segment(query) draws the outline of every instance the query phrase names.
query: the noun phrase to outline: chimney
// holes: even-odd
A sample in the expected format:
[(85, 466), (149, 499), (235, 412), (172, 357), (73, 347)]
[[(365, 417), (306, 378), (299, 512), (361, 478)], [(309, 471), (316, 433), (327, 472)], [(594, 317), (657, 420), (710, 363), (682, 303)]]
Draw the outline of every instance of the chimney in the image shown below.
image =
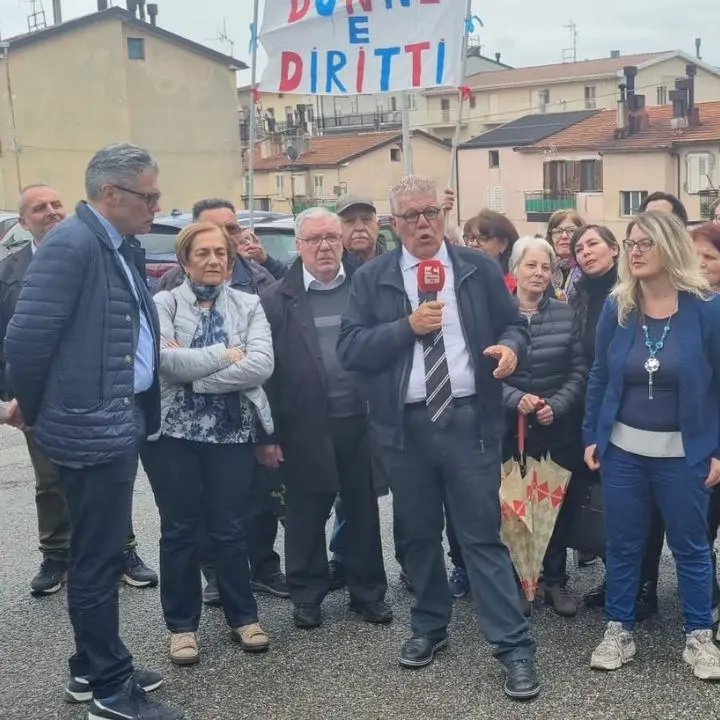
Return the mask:
[(62, 23), (62, 15), (61, 0), (52, 0), (52, 6), (54, 22), (55, 25)]
[(108, 10), (108, 0), (97, 0), (97, 8), (98, 12), (102, 12)]
[(147, 3), (147, 11), (149, 18), (151, 26), (156, 26), (157, 23), (158, 7), (157, 3)]
[(690, 127), (698, 127), (700, 123), (699, 110), (695, 103), (695, 79), (698, 69), (697, 65), (693, 63), (686, 64), (687, 88), (688, 96), (687, 105), (687, 114)]
[(619, 50), (611, 50), (610, 57), (614, 59), (617, 58), (619, 58), (621, 55)]
[(695, 41), (696, 53), (696, 57), (698, 60), (702, 60), (701, 53), (702, 38), (696, 38)]
[(626, 85), (621, 83), (619, 87), (620, 95), (617, 107), (617, 126), (614, 135), (616, 139), (624, 137), (628, 134), (629, 124), (629, 117), (627, 100), (626, 95)]
[(142, 22), (146, 20), (145, 10), (145, 6), (146, 0), (137, 0), (137, 3), (139, 11), (139, 18)]
[(501, 61), (501, 54), (500, 52), (496, 52), (495, 55), (495, 59), (497, 63), (500, 63)]
[(137, 0), (126, 0), (126, 3), (127, 11), (134, 16), (136, 15), (137, 7)]
[(685, 89), (681, 88), (670, 91), (669, 98), (673, 106), (673, 115), (670, 122), (672, 130), (678, 130), (688, 128), (687, 107), (687, 93)]
[(644, 94), (634, 95), (634, 107), (631, 111), (631, 116), (634, 133), (645, 131), (649, 128), (650, 124), (649, 114), (646, 108), (646, 98)]
[(635, 108), (635, 78), (637, 74), (637, 67), (633, 66), (624, 66), (623, 71), (625, 76), (626, 94), (626, 99), (628, 114), (628, 124), (626, 132), (628, 136), (636, 132), (635, 116), (634, 112)]

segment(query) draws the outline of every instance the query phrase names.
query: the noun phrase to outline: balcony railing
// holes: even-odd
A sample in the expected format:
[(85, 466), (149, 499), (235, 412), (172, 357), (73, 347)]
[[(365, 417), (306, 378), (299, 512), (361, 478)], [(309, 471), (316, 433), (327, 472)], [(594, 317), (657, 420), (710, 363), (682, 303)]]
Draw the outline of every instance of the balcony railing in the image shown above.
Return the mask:
[(525, 193), (525, 210), (526, 214), (537, 214), (550, 215), (558, 210), (569, 209), (576, 209), (576, 194), (571, 192), (556, 192), (540, 191)]
[(320, 131), (341, 131), (361, 127), (377, 129), (391, 127), (400, 127), (402, 123), (401, 113), (399, 112), (379, 112), (329, 116), (319, 117), (315, 119), (317, 126)]

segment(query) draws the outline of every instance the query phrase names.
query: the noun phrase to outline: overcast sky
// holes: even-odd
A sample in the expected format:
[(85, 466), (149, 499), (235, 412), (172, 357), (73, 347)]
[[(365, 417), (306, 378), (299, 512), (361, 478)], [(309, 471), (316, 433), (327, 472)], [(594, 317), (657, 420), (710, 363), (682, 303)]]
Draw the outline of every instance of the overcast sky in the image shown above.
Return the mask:
[[(576, 24), (578, 35), (578, 60), (609, 56), (611, 50), (620, 50), (623, 54), (680, 49), (695, 55), (695, 37), (703, 38), (703, 59), (720, 67), (720, 44), (716, 41), (720, 26), (720, 2), (713, 0), (606, 0), (599, 2), (560, 0), (492, 0), (473, 0), (474, 12), (482, 18), (485, 27), (479, 31), (484, 54), (493, 57), (496, 52), (501, 52), (503, 61), (515, 67), (560, 62), (563, 49), (572, 47), (570, 30), (562, 27), (572, 21)], [(159, 7), (158, 25), (229, 54), (230, 46), (218, 39), (225, 21), (228, 34), (234, 42), (234, 55), (248, 62), (249, 26), (252, 19), (252, 0), (157, 0)], [(0, 34), (5, 38), (27, 31), (27, 16), (34, 0), (0, 0)], [(62, 0), (63, 16), (67, 19), (92, 12), (97, 6), (96, 0)], [(37, 7), (44, 6), (49, 22), (52, 16), (52, 0), (35, 0)], [(126, 6), (124, 0), (113, 0), (110, 4)], [(241, 85), (250, 81), (248, 76), (240, 78)], [(260, 0), (261, 9), (265, 3), (280, 0)]]

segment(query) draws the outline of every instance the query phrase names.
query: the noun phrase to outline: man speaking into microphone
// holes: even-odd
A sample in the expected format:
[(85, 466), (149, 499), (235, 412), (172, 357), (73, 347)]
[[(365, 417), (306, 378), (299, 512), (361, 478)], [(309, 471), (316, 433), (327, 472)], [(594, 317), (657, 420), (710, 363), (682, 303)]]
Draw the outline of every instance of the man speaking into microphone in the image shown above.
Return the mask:
[(443, 555), (444, 502), (451, 513), (466, 564), (476, 609), (484, 634), (506, 671), (505, 694), (514, 699), (530, 699), (540, 692), (534, 662), (535, 644), (521, 612), (509, 554), (500, 537), (500, 508), (499, 495), (503, 409), (500, 379), (512, 375), (529, 342), (525, 323), (507, 290), (498, 263), (480, 251), (448, 244), (443, 237), (444, 218), (439, 204), (437, 183), (427, 178), (408, 176), (390, 191), (392, 221), (403, 246), (361, 267), (355, 274), (338, 341), (338, 357), (345, 370), (356, 372), (369, 403), (372, 427), (390, 478), (396, 509), (405, 536), (406, 570), (417, 596), (411, 617), (412, 636), (401, 647), (399, 662), (403, 667), (416, 668), (431, 664), (436, 653), (447, 645), (452, 608)]

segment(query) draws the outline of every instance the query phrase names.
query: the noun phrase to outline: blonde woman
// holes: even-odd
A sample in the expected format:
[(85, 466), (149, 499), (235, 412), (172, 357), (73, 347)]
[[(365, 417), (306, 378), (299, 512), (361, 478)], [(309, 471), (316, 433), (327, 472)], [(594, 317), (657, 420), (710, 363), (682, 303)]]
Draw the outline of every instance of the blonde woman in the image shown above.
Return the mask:
[(702, 273), (691, 239), (681, 221), (667, 212), (646, 212), (638, 215), (629, 225), (619, 260), (619, 281), (603, 309), (597, 328), (595, 360), (588, 383), (586, 411), (583, 427), (586, 463), (592, 470), (600, 469), (606, 506), (607, 626), (604, 639), (592, 654), (591, 668), (616, 670), (635, 656), (636, 649), (632, 634), (643, 550), (648, 531), (652, 498), (658, 503), (666, 526), (667, 539), (676, 562), (686, 641), (683, 658), (700, 680), (720, 679), (720, 651), (713, 644), (711, 609), (711, 557), (706, 532), (710, 489), (720, 482), (720, 403), (716, 389), (720, 380), (720, 298), (715, 297)]

